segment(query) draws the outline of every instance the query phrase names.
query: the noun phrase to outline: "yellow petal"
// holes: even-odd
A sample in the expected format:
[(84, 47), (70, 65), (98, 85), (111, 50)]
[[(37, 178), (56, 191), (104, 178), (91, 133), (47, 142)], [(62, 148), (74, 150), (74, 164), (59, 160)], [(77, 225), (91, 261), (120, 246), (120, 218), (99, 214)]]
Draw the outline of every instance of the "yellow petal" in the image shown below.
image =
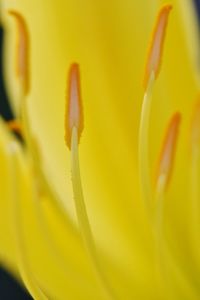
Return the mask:
[[(99, 1), (85, 0), (48, 2), (36, 0), (31, 2), (10, 0), (3, 2), (3, 18), (5, 26), (10, 33), (5, 49), (7, 82), (11, 96), (14, 100), (17, 83), (13, 70), (12, 58), (14, 54), (15, 24), (8, 18), (6, 10), (13, 8), (20, 12), (26, 19), (30, 34), (31, 44), (31, 91), (28, 99), (31, 124), (40, 146), (44, 171), (51, 185), (59, 194), (59, 199), (66, 207), (72, 220), (76, 220), (73, 201), (70, 168), (70, 156), (64, 144), (64, 107), (67, 71), (71, 63), (77, 61), (80, 65), (82, 93), (85, 121), (85, 127), (80, 146), (81, 171), (88, 215), (98, 244), (123, 270), (130, 285), (137, 269), (137, 281), (149, 288), (149, 300), (153, 295), (153, 283), (147, 279), (152, 275), (150, 268), (152, 261), (152, 241), (139, 195), (137, 161), (137, 148), (139, 117), (142, 95), (142, 85), (143, 69), (149, 35), (159, 6), (148, 1)], [(167, 38), (161, 73), (155, 89), (150, 132), (151, 154), (151, 166), (154, 160), (167, 119), (174, 110), (180, 110), (185, 116), (197, 90), (187, 46), (177, 5), (172, 12)], [(143, 244), (147, 245), (148, 249), (144, 249)]]

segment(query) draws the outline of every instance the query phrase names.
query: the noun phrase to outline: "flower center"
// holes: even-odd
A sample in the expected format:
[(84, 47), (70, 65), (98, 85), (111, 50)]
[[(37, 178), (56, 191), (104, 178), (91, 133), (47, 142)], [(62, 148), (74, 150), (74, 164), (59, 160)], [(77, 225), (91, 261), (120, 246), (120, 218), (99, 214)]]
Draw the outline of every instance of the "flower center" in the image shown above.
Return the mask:
[[(149, 124), (152, 102), (152, 93), (154, 84), (159, 74), (161, 63), (169, 15), (172, 5), (164, 5), (159, 12), (154, 30), (152, 36), (146, 63), (144, 79), (144, 97), (142, 105), (139, 132), (139, 165), (141, 192), (155, 235), (156, 250), (159, 258), (162, 252), (162, 248), (159, 243), (162, 240), (163, 210), (164, 197), (172, 175), (178, 138), (181, 116), (177, 111), (171, 118), (164, 139), (157, 166), (155, 180), (154, 189), (152, 192), (152, 187), (149, 163)], [(71, 162), (72, 182), (74, 198), (79, 226), (83, 241), (96, 275), (104, 291), (106, 298), (117, 299), (117, 297), (111, 286), (109, 281), (104, 272), (96, 247), (86, 208), (82, 186), (79, 162), (79, 145), (80, 139), (83, 129), (83, 112), (80, 81), (80, 72), (78, 63), (73, 63), (70, 67), (68, 77), (68, 84), (65, 125), (65, 140), (71, 155)], [(26, 24), (22, 16), (14, 10), (8, 12), (16, 19), (18, 27), (18, 38), (16, 56), (16, 75), (20, 82), (22, 98), (21, 113), (21, 119), (17, 121), (8, 122), (8, 127), (12, 130), (25, 136), (27, 147), (31, 155), (35, 172), (41, 186), (56, 202), (58, 197), (52, 189), (43, 173), (42, 167), (40, 163), (40, 157), (36, 138), (33, 134), (28, 119), (27, 105), (26, 101), (30, 86), (29, 79), (29, 38)], [(199, 199), (198, 174), (198, 165), (200, 161), (200, 151), (199, 147), (200, 141), (200, 102), (198, 102), (193, 119), (191, 130), (191, 190), (194, 207), (198, 206)], [(23, 278), (35, 298), (46, 299), (42, 291), (35, 281), (32, 280), (32, 274), (27, 266), (28, 262), (20, 258), (19, 263)], [(61, 208), (63, 214), (66, 218), (66, 211)], [(21, 255), (26, 250), (22, 246)], [(13, 151), (13, 160), (17, 159)], [(21, 245), (21, 240), (16, 241)], [(15, 160), (14, 169), (17, 163)], [(40, 205), (39, 200), (36, 205)], [(196, 218), (198, 221), (199, 215)], [(21, 236), (18, 231), (18, 236)]]

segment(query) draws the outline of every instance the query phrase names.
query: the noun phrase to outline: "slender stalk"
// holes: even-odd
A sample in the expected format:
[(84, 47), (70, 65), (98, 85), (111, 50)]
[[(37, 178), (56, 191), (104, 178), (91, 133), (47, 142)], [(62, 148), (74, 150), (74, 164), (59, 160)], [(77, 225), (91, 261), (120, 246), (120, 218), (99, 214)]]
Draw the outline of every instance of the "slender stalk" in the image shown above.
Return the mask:
[(79, 162), (78, 139), (78, 135), (76, 127), (73, 127), (72, 133), (71, 150), (71, 160), (72, 182), (73, 186), (74, 198), (76, 209), (77, 216), (79, 224), (80, 231), (82, 236), (85, 247), (90, 258), (95, 272), (100, 283), (104, 291), (106, 298), (111, 299), (117, 299), (117, 298), (110, 286), (105, 276), (98, 258), (97, 252), (93, 236), (91, 229), (85, 204), (82, 186), (80, 171)]
[(84, 288), (90, 290), (91, 287), (89, 285), (87, 281), (82, 277), (74, 270), (73, 269), (73, 264), (68, 260), (67, 264), (66, 262), (66, 258), (64, 254), (60, 251), (59, 247), (54, 239), (51, 234), (51, 230), (48, 225), (47, 221), (45, 219), (45, 213), (41, 203), (41, 199), (38, 198), (36, 189), (35, 192), (33, 189), (33, 202), (35, 210), (36, 217), (40, 228), (40, 232), (43, 238), (43, 240), (49, 250), (49, 252), (56, 262), (57, 266), (63, 273), (66, 278), (69, 282), (75, 282), (75, 283), (79, 282), (79, 285), (83, 286)]
[(143, 101), (142, 106), (139, 133), (139, 146), (138, 150), (139, 160), (139, 168), (140, 186), (142, 197), (146, 206), (149, 215), (151, 215), (152, 196), (152, 192), (150, 176), (149, 157), (149, 126), (152, 98), (152, 89), (154, 81), (154, 74), (152, 71), (151, 77), (150, 77), (147, 89), (145, 92)]

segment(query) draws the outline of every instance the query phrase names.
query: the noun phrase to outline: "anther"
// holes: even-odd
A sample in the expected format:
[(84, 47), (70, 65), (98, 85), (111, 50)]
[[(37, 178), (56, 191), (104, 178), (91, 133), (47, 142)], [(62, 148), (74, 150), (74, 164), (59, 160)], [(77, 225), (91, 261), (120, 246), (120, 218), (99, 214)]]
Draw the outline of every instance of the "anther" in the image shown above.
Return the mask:
[(22, 127), (20, 122), (16, 120), (11, 120), (7, 122), (7, 125), (10, 130), (17, 134), (21, 136), (22, 134)]
[(150, 42), (150, 44), (147, 58), (146, 63), (144, 78), (144, 89), (146, 90), (148, 85), (151, 74), (154, 73), (155, 79), (156, 79), (159, 73), (160, 69), (162, 56), (165, 37), (169, 14), (173, 6), (169, 5), (164, 5), (159, 12), (155, 26), (153, 32)]
[(25, 21), (21, 14), (20, 14), (14, 10), (9, 10), (8, 13), (16, 20), (18, 31), (17, 39), (16, 52), (16, 75), (19, 79), (21, 82), (23, 89), (24, 95), (28, 94), (30, 85), (29, 78), (29, 36), (27, 26)]
[(155, 185), (157, 190), (159, 183), (160, 185), (160, 180), (162, 180), (163, 188), (165, 191), (167, 189), (171, 176), (173, 168), (176, 149), (177, 142), (178, 138), (180, 122), (181, 121), (181, 117), (180, 113), (176, 112), (172, 117), (167, 128), (167, 129), (162, 146), (162, 147), (157, 167), (157, 170), (155, 180)]
[(70, 68), (68, 78), (68, 85), (66, 109), (65, 130), (65, 137), (66, 143), (70, 150), (71, 147), (72, 131), (74, 127), (76, 128), (78, 135), (78, 139), (80, 142), (80, 138), (83, 128), (83, 113), (81, 96), (80, 85), (80, 78), (79, 65), (75, 63), (73, 63)]

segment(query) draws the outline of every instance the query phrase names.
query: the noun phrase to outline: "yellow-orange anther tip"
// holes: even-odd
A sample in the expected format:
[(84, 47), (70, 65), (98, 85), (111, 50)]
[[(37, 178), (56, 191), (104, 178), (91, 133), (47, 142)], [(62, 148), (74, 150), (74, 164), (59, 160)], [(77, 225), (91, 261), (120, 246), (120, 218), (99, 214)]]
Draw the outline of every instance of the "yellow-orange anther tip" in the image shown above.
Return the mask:
[(18, 12), (14, 10), (8, 10), (8, 14), (15, 18), (18, 28), (17, 42), (16, 49), (16, 75), (21, 81), (22, 86), (23, 84), (23, 89), (25, 95), (29, 92), (29, 41), (29, 36), (27, 26), (25, 21), (22, 15)]
[(65, 131), (65, 137), (66, 143), (70, 150), (71, 146), (72, 131), (74, 127), (77, 129), (79, 142), (80, 140), (81, 134), (83, 130), (83, 112), (81, 95), (80, 78), (80, 74), (79, 65), (76, 63), (71, 64), (71, 65), (69, 69), (68, 78), (67, 94), (66, 101), (66, 110)]
[(145, 91), (147, 88), (148, 84), (151, 75), (153, 72), (156, 79), (158, 75), (160, 70), (164, 43), (168, 21), (169, 14), (172, 8), (172, 5), (167, 4), (163, 6), (162, 7), (159, 12), (157, 18), (152, 35), (151, 36), (148, 53), (147, 57), (146, 62), (144, 77), (143, 83)]
[(8, 128), (12, 131), (16, 133), (21, 135), (22, 133), (22, 127), (20, 122), (15, 120), (10, 120), (12, 121), (8, 121), (7, 124)]
[(194, 108), (193, 114), (191, 122), (191, 144), (192, 148), (198, 144), (200, 143), (200, 96), (198, 96), (198, 100), (197, 100), (195, 105)]
[(169, 183), (171, 176), (173, 168), (174, 161), (176, 149), (177, 142), (178, 138), (179, 128), (181, 120), (181, 114), (177, 111), (171, 118), (168, 126), (166, 132), (162, 146), (157, 167), (155, 181), (155, 187), (157, 187), (157, 185), (161, 176), (165, 176), (165, 189), (166, 189)]

